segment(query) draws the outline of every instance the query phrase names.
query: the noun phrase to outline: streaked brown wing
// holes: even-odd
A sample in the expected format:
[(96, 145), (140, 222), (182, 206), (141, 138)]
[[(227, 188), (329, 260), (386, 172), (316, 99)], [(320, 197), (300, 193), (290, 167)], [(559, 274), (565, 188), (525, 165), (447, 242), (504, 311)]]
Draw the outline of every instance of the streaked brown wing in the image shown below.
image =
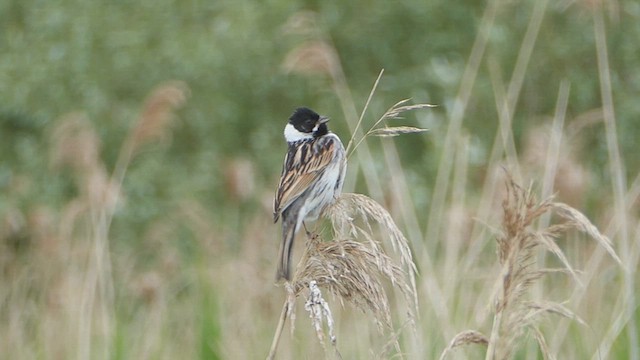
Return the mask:
[(274, 222), (277, 222), (281, 212), (285, 209), (294, 201), (311, 185), (320, 177), (327, 166), (333, 158), (336, 146), (333, 138), (328, 137), (306, 143), (290, 149), (286, 155), (282, 173), (274, 201)]

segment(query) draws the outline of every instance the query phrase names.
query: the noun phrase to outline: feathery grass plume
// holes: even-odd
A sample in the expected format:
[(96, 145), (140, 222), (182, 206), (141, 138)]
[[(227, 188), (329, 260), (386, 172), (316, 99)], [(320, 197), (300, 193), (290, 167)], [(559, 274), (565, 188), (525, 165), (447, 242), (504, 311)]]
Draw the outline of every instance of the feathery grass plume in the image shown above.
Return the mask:
[(91, 125), (85, 114), (78, 112), (74, 112), (63, 116), (57, 121), (52, 131), (51, 142), (51, 157), (50, 162), (54, 168), (69, 166), (75, 171), (84, 172), (93, 167), (99, 162), (99, 156), (100, 140)]
[[(157, 139), (166, 139), (170, 128), (170, 124), (173, 117), (173, 112), (185, 103), (189, 94), (189, 89), (186, 83), (181, 81), (170, 81), (156, 87), (145, 101), (142, 111), (137, 120), (135, 127), (131, 129), (120, 149), (114, 170), (111, 176), (111, 183), (113, 187), (121, 188), (126, 172), (131, 160), (135, 154), (144, 144)], [(107, 212), (107, 224), (111, 223), (109, 222), (115, 208), (114, 207)]]
[(166, 138), (168, 129), (175, 109), (179, 108), (185, 103), (189, 93), (189, 89), (185, 82), (179, 81), (171, 81), (157, 86), (146, 100), (136, 126), (132, 134), (133, 152), (143, 144), (149, 141)]
[(79, 112), (74, 112), (63, 116), (57, 121), (51, 135), (51, 153), (50, 164), (55, 169), (68, 167), (73, 171), (76, 184), (81, 194), (89, 200), (91, 204), (99, 206), (110, 205), (118, 195), (119, 190), (110, 184), (107, 171), (100, 157), (100, 140), (86, 115)]
[[(361, 234), (376, 254), (387, 255), (380, 249), (380, 245), (375, 239), (372, 223), (377, 225), (388, 236), (383, 239), (387, 239), (394, 251), (399, 254), (401, 263), (405, 268), (404, 272), (408, 278), (410, 286), (408, 292), (403, 291), (407, 301), (417, 313), (418, 304), (415, 278), (416, 270), (408, 241), (402, 232), (397, 226), (386, 209), (372, 199), (362, 194), (343, 193), (327, 211), (327, 215), (331, 222), (337, 238), (356, 238)], [(359, 218), (363, 222), (364, 228), (353, 221)], [(394, 277), (388, 276), (391, 281), (395, 286)], [(401, 291), (404, 286), (400, 286)]]
[(457, 334), (451, 341), (445, 350), (441, 353), (440, 360), (444, 360), (449, 353), (454, 349), (460, 346), (471, 344), (478, 344), (487, 346), (489, 340), (481, 333), (477, 331), (473, 330), (467, 330)]
[[(560, 273), (570, 274), (579, 285), (577, 274), (560, 248), (555, 241), (570, 230), (579, 230), (585, 232), (609, 253), (617, 262), (621, 263), (609, 240), (579, 211), (565, 204), (554, 202), (549, 198), (543, 201), (538, 201), (530, 188), (526, 189), (520, 187), (507, 173), (506, 196), (503, 202), (503, 212), (502, 227), (496, 238), (498, 262), (501, 268), (497, 279), (493, 297), (493, 321), (491, 333), (488, 337), (474, 330), (468, 330), (457, 334), (440, 356), (442, 360), (457, 346), (468, 344), (481, 344), (487, 346), (486, 360), (511, 359), (517, 348), (524, 332), (530, 332), (537, 342), (545, 359), (556, 359), (550, 352), (544, 337), (535, 324), (542, 314), (553, 314), (574, 320), (583, 325), (587, 325), (569, 309), (557, 302), (542, 300), (533, 301), (528, 299), (528, 292), (531, 286), (545, 275)], [(565, 268), (536, 268), (536, 256), (539, 250), (550, 252), (560, 260)], [(564, 222), (550, 225), (537, 231), (534, 226), (544, 215), (556, 213)]]
[[(324, 242), (316, 235), (307, 241), (307, 247), (294, 276), (292, 284), (297, 295), (312, 282), (327, 289), (342, 301), (347, 301), (363, 311), (369, 311), (373, 314), (380, 331), (392, 328), (391, 312), (388, 297), (383, 284), (384, 278), (401, 291), (409, 307), (409, 322), (413, 323), (417, 309), (417, 296), (415, 282), (415, 267), (407, 240), (395, 224), (389, 213), (380, 205), (365, 195), (345, 193), (341, 195), (333, 205), (327, 209), (327, 215), (331, 221), (335, 236), (332, 241)], [(386, 235), (391, 247), (399, 254), (401, 266), (397, 265), (385, 252), (381, 243), (377, 241), (371, 222), (379, 225)], [(397, 337), (393, 336), (395, 340), (391, 341), (399, 352)], [(363, 226), (353, 224), (356, 219), (362, 220)]]
[[(393, 120), (402, 119), (402, 114), (409, 111), (434, 107), (437, 105), (429, 104), (424, 104), (404, 105), (411, 99), (405, 99), (398, 102), (388, 109), (364, 134), (361, 138), (354, 143), (356, 133), (355, 131), (347, 146), (346, 150), (348, 158), (352, 154), (359, 145), (369, 136), (391, 137), (411, 133), (420, 133), (428, 131), (428, 129), (406, 126), (396, 126), (390, 127), (386, 125), (382, 127), (378, 126), (388, 120)], [(361, 116), (356, 126), (357, 130), (362, 124), (363, 118)], [(377, 81), (369, 99), (369, 101), (377, 85)], [(364, 111), (366, 111), (366, 105)]]
[[(348, 302), (364, 312), (371, 312), (380, 331), (389, 330), (393, 328), (389, 299), (384, 286), (385, 279), (402, 293), (409, 307), (409, 321), (413, 323), (417, 309), (417, 298), (415, 282), (415, 267), (407, 240), (395, 224), (387, 211), (373, 200), (363, 195), (345, 193), (340, 196), (334, 205), (327, 209), (327, 215), (331, 220), (335, 235), (333, 241), (322, 241), (319, 235), (313, 234), (307, 239), (305, 251), (296, 269), (291, 282), (285, 284), (287, 295), (268, 359), (273, 359), (286, 318), (290, 318), (293, 332), (295, 299), (309, 289), (309, 299), (306, 304), (316, 304), (304, 307), (311, 312), (312, 324), (325, 351), (322, 329), (322, 315), (327, 319), (330, 339), (337, 356), (340, 357), (332, 327), (333, 320), (327, 303), (320, 300), (320, 288), (326, 289), (339, 298), (341, 302)], [(388, 233), (388, 241), (400, 257), (401, 265), (396, 264), (392, 258), (387, 255), (372, 228), (373, 221)], [(394, 334), (393, 344), (399, 353), (398, 334)], [(357, 218), (363, 219), (364, 226), (357, 226), (352, 221)]]
[(327, 289), (342, 300), (349, 302), (364, 311), (371, 311), (375, 318), (381, 330), (385, 327), (391, 328), (391, 313), (388, 298), (381, 280), (385, 277), (403, 292), (408, 294), (411, 290), (404, 279), (404, 272), (387, 256), (378, 248), (374, 248), (363, 243), (347, 239), (337, 239), (328, 242), (322, 241), (319, 236), (315, 236), (307, 241), (306, 251), (295, 273), (292, 283), (295, 294), (298, 295), (313, 282), (318, 286)]
[(428, 131), (428, 129), (424, 129), (415, 127), (403, 126), (396, 127), (391, 127), (393, 128), (386, 127), (372, 130), (369, 134), (373, 136), (386, 137), (393, 137), (398, 136), (404, 134), (415, 133), (419, 133)]
[(290, 51), (285, 58), (282, 66), (285, 72), (289, 73), (293, 72), (305, 75), (327, 75), (331, 76), (335, 71), (338, 62), (337, 55), (334, 48), (326, 42), (322, 40), (315, 40), (306, 42)]
[[(566, 268), (558, 271), (572, 273), (577, 281), (575, 273), (562, 251), (555, 242), (556, 238), (574, 228), (587, 233), (609, 252), (616, 261), (620, 262), (607, 237), (601, 234), (595, 226), (580, 212), (564, 204), (554, 202), (550, 199), (538, 202), (530, 188), (526, 190), (520, 187), (509, 177), (506, 185), (507, 196), (503, 203), (503, 217), (502, 232), (496, 239), (498, 246), (498, 258), (501, 268), (494, 297), (494, 315), (492, 329), (488, 344), (486, 359), (510, 359), (519, 345), (517, 341), (525, 331), (532, 331), (546, 358), (553, 358), (548, 352), (544, 338), (534, 324), (541, 314), (551, 313), (583, 322), (570, 310), (558, 303), (547, 301), (527, 301), (527, 293), (532, 284), (545, 275), (554, 272), (554, 269), (535, 269), (535, 257), (539, 248), (552, 253), (558, 257)], [(566, 222), (552, 225), (543, 230), (534, 230), (532, 226), (544, 213), (555, 212)]]

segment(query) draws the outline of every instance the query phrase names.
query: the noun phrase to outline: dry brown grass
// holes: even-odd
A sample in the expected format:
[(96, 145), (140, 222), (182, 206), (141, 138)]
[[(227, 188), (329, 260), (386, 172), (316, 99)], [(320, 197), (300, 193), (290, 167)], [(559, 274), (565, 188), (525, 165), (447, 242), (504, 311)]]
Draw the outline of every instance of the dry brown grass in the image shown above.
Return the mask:
[[(76, 112), (61, 116), (56, 122), (50, 134), (49, 162), (54, 175), (66, 173), (73, 182), (76, 194), (57, 211), (41, 204), (38, 211), (29, 212), (23, 231), (33, 246), (24, 254), (29, 266), (19, 266), (5, 279), (11, 289), (6, 296), (0, 296), (0, 304), (14, 314), (13, 324), (2, 330), (14, 333), (6, 344), (0, 340), (0, 347), (7, 349), (17, 358), (32, 358), (36, 355), (29, 352), (29, 343), (36, 339), (52, 358), (112, 358), (116, 333), (116, 291), (109, 231), (112, 220), (123, 194), (123, 186), (126, 170), (137, 150), (147, 143), (167, 137), (174, 110), (183, 104), (188, 92), (184, 83), (170, 82), (158, 87), (150, 94), (138, 118), (120, 149), (120, 156), (113, 173), (109, 173), (101, 156), (101, 141), (91, 122), (84, 113)], [(135, 288), (141, 298), (154, 299), (158, 293), (158, 278), (150, 272)], [(31, 310), (23, 309), (21, 304), (30, 304)], [(120, 264), (127, 262), (120, 258)]]
[[(509, 176), (506, 185), (506, 197), (503, 202), (503, 211), (502, 226), (496, 238), (498, 261), (501, 269), (496, 280), (492, 304), (493, 313), (492, 328), (489, 337), (471, 329), (457, 334), (439, 358), (444, 359), (451, 350), (459, 346), (469, 344), (481, 344), (487, 346), (486, 359), (511, 359), (522, 344), (522, 334), (530, 331), (545, 359), (554, 358), (542, 333), (537, 326), (538, 319), (545, 314), (553, 314), (572, 319), (584, 325), (584, 321), (574, 314), (572, 310), (558, 302), (538, 299), (532, 301), (530, 291), (531, 287), (546, 275), (565, 273), (572, 275), (576, 283), (580, 283), (575, 271), (557, 242), (570, 230), (578, 230), (585, 233), (604, 249), (621, 265), (621, 260), (612, 248), (611, 241), (604, 235), (579, 211), (565, 204), (556, 202), (551, 198), (538, 202), (531, 188), (525, 189), (520, 186)], [(551, 253), (559, 259), (564, 268), (538, 268), (537, 257), (540, 251)], [(536, 229), (536, 225), (543, 215), (552, 213), (556, 214), (560, 222), (541, 229)]]
[(296, 295), (300, 295), (313, 280), (319, 286), (328, 290), (342, 301), (349, 302), (364, 311), (371, 311), (380, 327), (391, 328), (391, 315), (388, 298), (381, 280), (385, 278), (405, 291), (411, 291), (403, 278), (404, 272), (385, 254), (362, 243), (347, 239), (334, 239), (330, 241), (321, 241), (320, 237), (316, 236), (307, 240), (307, 248), (293, 280), (294, 291)]

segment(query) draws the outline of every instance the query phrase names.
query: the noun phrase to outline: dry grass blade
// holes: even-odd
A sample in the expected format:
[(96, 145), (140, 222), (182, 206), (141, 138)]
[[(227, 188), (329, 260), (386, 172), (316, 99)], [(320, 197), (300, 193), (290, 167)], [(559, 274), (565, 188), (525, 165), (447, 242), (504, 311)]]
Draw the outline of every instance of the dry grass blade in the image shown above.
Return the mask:
[(543, 335), (540, 330), (536, 327), (532, 327), (532, 328), (534, 335), (544, 359), (547, 360), (554, 360), (556, 359), (550, 351), (546, 341)]
[(441, 353), (440, 360), (444, 360), (449, 353), (454, 349), (460, 346), (471, 344), (488, 345), (488, 338), (480, 332), (473, 330), (467, 330), (457, 334), (451, 341), (445, 350)]
[[(609, 61), (609, 52), (607, 42), (607, 23), (605, 19), (603, 5), (608, 2), (595, 2), (593, 14), (593, 26), (597, 59), (599, 83), (607, 147), (610, 178), (613, 186), (613, 202), (614, 216), (619, 228), (619, 245), (625, 255), (636, 253), (632, 249), (632, 241), (629, 232), (631, 220), (627, 208), (626, 194), (628, 190), (625, 170), (626, 166), (618, 139), (617, 123), (621, 120), (616, 120), (614, 93), (612, 74), (616, 74)], [(632, 314), (638, 310), (637, 295), (637, 285), (634, 264), (628, 264), (625, 273), (623, 280), (624, 295), (627, 299), (625, 312)], [(640, 359), (640, 331), (636, 321), (631, 321), (625, 326), (630, 349), (629, 358)], [(611, 344), (607, 342), (600, 347), (608, 352)]]
[(378, 122), (389, 119), (402, 119), (401, 115), (405, 112), (409, 111), (422, 109), (435, 107), (438, 105), (430, 104), (425, 104), (403, 105), (412, 99), (405, 99), (398, 102), (385, 112), (381, 118)]
[(531, 323), (541, 314), (548, 313), (562, 316), (563, 317), (577, 321), (580, 325), (586, 325), (586, 322), (578, 316), (572, 311), (561, 304), (554, 302), (544, 301), (546, 302), (525, 302), (524, 304), (529, 310), (525, 316), (522, 320), (526, 322)]
[(563, 264), (573, 277), (577, 283), (581, 284), (579, 279), (576, 273), (561, 249), (555, 242), (553, 237), (558, 235), (560, 233), (556, 230), (568, 229), (568, 227), (565, 224), (552, 226), (535, 234), (539, 245), (540, 243), (546, 250), (554, 254)]
[(600, 232), (595, 225), (594, 226), (587, 217), (577, 210), (570, 206), (563, 203), (556, 203), (551, 204), (558, 215), (569, 221), (571, 225), (577, 229), (582, 231), (598, 242), (598, 244), (604, 248), (618, 263), (622, 265), (622, 261), (613, 248), (611, 240)]
[(287, 318), (291, 319), (291, 332), (293, 333), (295, 322), (295, 295), (292, 288), (290, 283), (285, 283), (286, 294), (286, 298), (284, 303), (276, 330), (270, 349), (267, 360), (271, 360), (275, 358), (276, 353), (280, 338)]
[[(354, 141), (356, 134), (358, 134), (361, 125), (365, 114), (368, 108), (372, 98), (382, 77), (384, 73), (384, 69), (381, 70), (370, 92), (366, 102), (362, 111), (354, 128), (354, 131), (352, 131), (351, 137), (347, 145), (346, 150), (347, 155), (353, 153), (350, 151)], [(363, 140), (361, 139), (358, 144)], [(362, 138), (366, 137), (366, 135)]]
[(388, 127), (376, 129), (372, 130), (368, 135), (383, 137), (393, 137), (405, 134), (416, 133), (420, 133), (425, 132), (430, 130), (428, 129), (405, 126), (400, 126), (396, 127)]
[(564, 274), (575, 275), (582, 273), (581, 271), (574, 271), (574, 273), (573, 273), (567, 269), (557, 268), (545, 268), (543, 269), (535, 270), (541, 277), (545, 275), (553, 274), (558, 273)]
[(392, 333), (387, 342), (382, 348), (381, 352), (372, 357), (374, 359), (378, 360), (394, 358), (391, 353), (394, 349), (396, 352), (396, 356), (403, 357), (401, 350), (399, 346), (399, 338), (403, 330), (409, 325), (416, 326), (410, 318), (399, 329)]

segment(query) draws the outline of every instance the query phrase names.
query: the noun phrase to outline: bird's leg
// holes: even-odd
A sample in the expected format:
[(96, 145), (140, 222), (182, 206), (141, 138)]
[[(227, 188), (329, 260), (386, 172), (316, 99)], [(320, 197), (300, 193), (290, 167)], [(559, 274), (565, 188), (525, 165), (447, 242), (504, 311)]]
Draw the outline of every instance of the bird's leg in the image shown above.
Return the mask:
[(307, 237), (310, 238), (314, 235), (309, 231), (308, 230), (304, 221), (302, 223), (306, 233)]

